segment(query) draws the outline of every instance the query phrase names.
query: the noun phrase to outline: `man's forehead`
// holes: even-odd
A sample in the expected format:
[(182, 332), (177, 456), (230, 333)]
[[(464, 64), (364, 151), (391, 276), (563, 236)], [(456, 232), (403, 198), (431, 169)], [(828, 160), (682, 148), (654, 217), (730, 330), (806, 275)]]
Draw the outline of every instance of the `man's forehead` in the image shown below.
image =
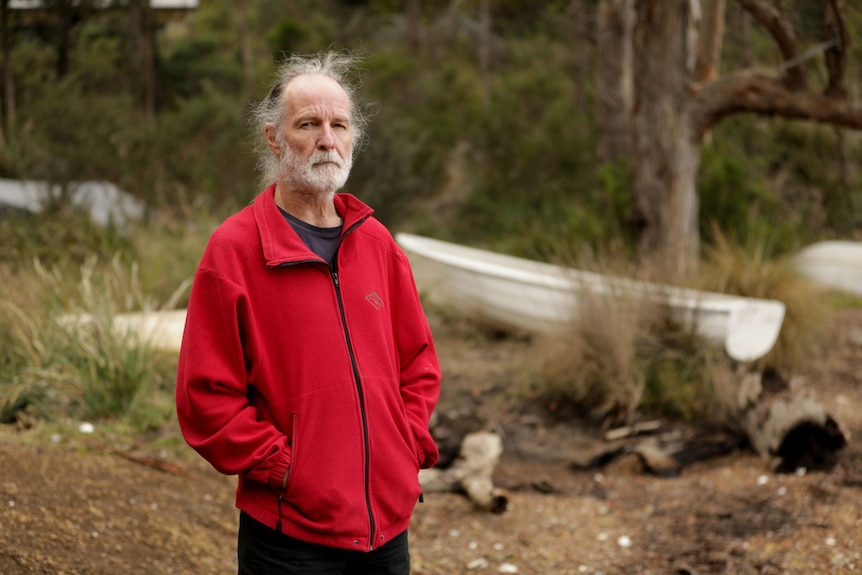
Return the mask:
[(350, 100), (344, 88), (334, 79), (322, 74), (303, 74), (291, 80), (285, 88), (285, 100), (294, 111), (304, 107), (312, 106), (327, 105), (342, 109), (346, 112), (350, 112)]

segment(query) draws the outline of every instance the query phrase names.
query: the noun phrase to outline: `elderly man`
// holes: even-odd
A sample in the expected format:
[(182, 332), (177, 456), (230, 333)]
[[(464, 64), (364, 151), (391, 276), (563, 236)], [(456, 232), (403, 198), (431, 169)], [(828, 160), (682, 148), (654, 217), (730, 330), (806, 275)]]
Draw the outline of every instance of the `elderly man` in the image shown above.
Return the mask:
[(176, 390), (179, 421), (186, 441), (221, 473), (239, 475), (235, 502), (240, 511), (238, 545), (240, 575), (327, 573), (406, 574), (410, 571), (407, 530), (413, 509), (421, 494), (417, 471), (434, 465), (439, 453), (427, 425), (438, 398), (441, 374), (428, 324), (422, 310), (407, 259), (383, 225), (372, 216), (373, 210), (350, 194), (336, 193), (345, 183), (363, 137), (364, 117), (346, 76), (351, 66), (350, 56), (328, 53), (312, 57), (292, 57), (285, 62), (269, 95), (257, 108), (264, 177), (272, 183), (247, 207), (224, 222), (212, 235), (194, 278), (180, 358)]

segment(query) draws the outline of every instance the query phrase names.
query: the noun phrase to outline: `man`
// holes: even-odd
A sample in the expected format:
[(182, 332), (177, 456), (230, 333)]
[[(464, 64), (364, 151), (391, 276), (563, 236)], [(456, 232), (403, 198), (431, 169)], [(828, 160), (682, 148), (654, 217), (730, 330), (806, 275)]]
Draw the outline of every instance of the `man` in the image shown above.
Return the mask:
[(292, 57), (285, 63), (268, 97), (255, 112), (266, 149), (260, 165), (274, 181), (244, 210), (226, 220), (212, 235), (194, 279), (179, 362), (177, 385), (177, 415), (186, 441), (220, 472), (239, 475), (235, 502), (240, 510), (238, 544), (239, 574), (252, 575), (314, 573), (409, 574), (407, 526), (421, 493), (417, 471), (434, 465), (439, 453), (427, 426), (439, 396), (440, 370), (431, 335), (406, 257), (369, 207), (350, 194), (336, 193), (344, 184), (363, 136), (364, 118), (346, 76), (351, 64), (349, 56), (329, 52), (316, 57)]

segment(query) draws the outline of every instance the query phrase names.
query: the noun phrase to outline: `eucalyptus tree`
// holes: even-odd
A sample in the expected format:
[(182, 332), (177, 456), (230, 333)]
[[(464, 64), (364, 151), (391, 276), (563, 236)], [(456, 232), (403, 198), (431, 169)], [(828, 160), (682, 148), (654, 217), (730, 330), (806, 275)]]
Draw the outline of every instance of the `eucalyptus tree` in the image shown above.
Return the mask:
[[(690, 272), (697, 266), (700, 245), (697, 179), (702, 145), (711, 128), (732, 114), (751, 113), (816, 122), (854, 130), (862, 129), (862, 102), (848, 87), (847, 71), (852, 38), (845, 21), (850, 9), (845, 0), (665, 0), (602, 0), (606, 8), (634, 10), (630, 36), (621, 36), (622, 41), (631, 43), (633, 58), (630, 66), (633, 95), (630, 108), (619, 111), (627, 115), (631, 131), (630, 163), (637, 224), (641, 227), (639, 250), (642, 261), (653, 262), (674, 276)], [(777, 62), (756, 64), (725, 72), (720, 69), (728, 2), (735, 2), (766, 32), (778, 55)]]

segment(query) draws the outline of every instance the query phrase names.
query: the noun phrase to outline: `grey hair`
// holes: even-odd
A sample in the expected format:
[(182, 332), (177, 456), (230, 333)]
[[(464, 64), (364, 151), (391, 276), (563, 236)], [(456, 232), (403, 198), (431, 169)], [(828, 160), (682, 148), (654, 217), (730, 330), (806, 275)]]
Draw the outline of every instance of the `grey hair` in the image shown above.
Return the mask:
[(351, 153), (354, 158), (366, 142), (366, 128), (368, 121), (365, 104), (358, 95), (355, 86), (359, 82), (355, 70), (361, 58), (345, 52), (329, 51), (313, 55), (291, 55), (280, 64), (276, 72), (274, 81), (266, 97), (262, 101), (255, 103), (251, 111), (251, 119), (254, 131), (254, 146), (257, 160), (256, 165), (261, 177), (261, 185), (266, 186), (278, 179), (278, 159), (268, 146), (266, 136), (266, 127), (275, 125), (279, 139), (283, 138), (282, 131), (285, 120), (286, 108), (283, 98), (287, 85), (296, 77), (306, 74), (322, 74), (335, 80), (345, 91), (350, 101)]

